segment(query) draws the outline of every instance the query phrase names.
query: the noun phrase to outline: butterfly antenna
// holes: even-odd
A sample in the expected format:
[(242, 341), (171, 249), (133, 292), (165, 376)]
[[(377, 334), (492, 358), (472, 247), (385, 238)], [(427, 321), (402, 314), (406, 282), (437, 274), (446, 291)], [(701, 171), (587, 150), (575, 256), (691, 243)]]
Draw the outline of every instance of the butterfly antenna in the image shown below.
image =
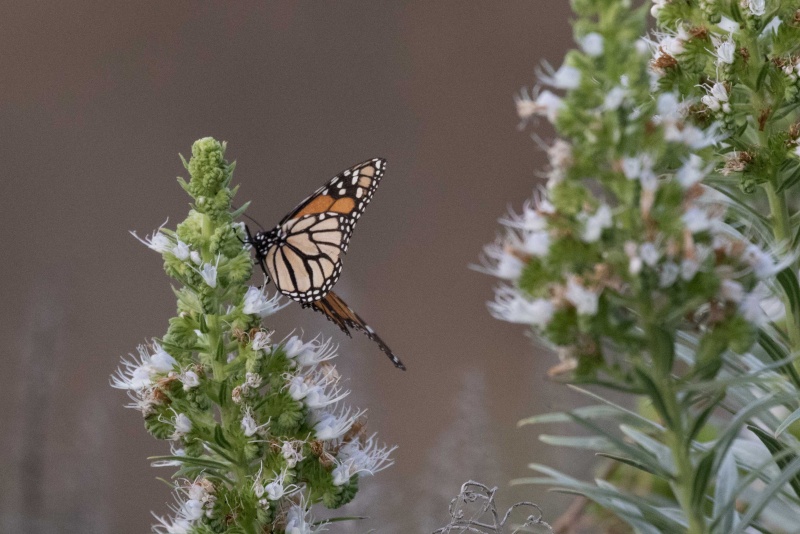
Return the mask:
[(245, 217), (248, 219), (252, 222), (256, 224), (262, 231), (266, 231), (264, 227), (256, 220), (250, 216), (245, 213), (244, 213), (241, 215)]

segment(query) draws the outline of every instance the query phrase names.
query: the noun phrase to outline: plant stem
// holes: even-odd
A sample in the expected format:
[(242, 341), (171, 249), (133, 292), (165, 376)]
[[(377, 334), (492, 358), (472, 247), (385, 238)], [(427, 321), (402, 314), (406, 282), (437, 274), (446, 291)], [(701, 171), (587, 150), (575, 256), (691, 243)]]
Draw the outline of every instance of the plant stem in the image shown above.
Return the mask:
[[(765, 187), (769, 201), (773, 234), (777, 243), (788, 243), (792, 240), (789, 212), (785, 196), (777, 191), (775, 184), (768, 182)], [(782, 300), (784, 305), (786, 316), (786, 326), (788, 335), (791, 343), (792, 353), (796, 353), (800, 352), (800, 324), (792, 309), (788, 296), (782, 292)], [(795, 361), (795, 366), (800, 370), (800, 362)]]
[(651, 379), (657, 390), (652, 393), (659, 396), (668, 419), (663, 422), (667, 427), (665, 442), (670, 449), (677, 472), (671, 485), (674, 494), (688, 521), (688, 534), (705, 534), (705, 517), (703, 511), (694, 506), (694, 480), (695, 472), (690, 453), (691, 447), (686, 430), (689, 426), (687, 423), (688, 411), (682, 408), (672, 370), (674, 355), (674, 335), (660, 323), (648, 308), (643, 308), (648, 310), (647, 314), (648, 318), (645, 328), (649, 352), (653, 363), (650, 374)]

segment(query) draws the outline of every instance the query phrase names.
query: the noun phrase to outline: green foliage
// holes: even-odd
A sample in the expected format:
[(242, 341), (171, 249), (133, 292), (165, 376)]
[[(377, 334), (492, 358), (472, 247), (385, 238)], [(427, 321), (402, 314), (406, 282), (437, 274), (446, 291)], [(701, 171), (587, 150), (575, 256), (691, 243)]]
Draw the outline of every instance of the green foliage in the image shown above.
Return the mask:
[(234, 167), (224, 159), (225, 145), (207, 137), (193, 144), (191, 160), (184, 163), (192, 178), (178, 181), (194, 200), (187, 218), (172, 231), (163, 227), (142, 242), (163, 256), (165, 272), (180, 285), (172, 289), (177, 299), (177, 315), (169, 320), (168, 332), (160, 339), (139, 348), (139, 357), (125, 360), (111, 382), (116, 387), (128, 390), (135, 407), (143, 413), (146, 430), (157, 439), (170, 440), (172, 455), (157, 459), (156, 465), (178, 468), (174, 476), (177, 504), (174, 518), (158, 518), (155, 532), (175, 532), (245, 534), (320, 531), (307, 518), (308, 507), (317, 502), (334, 509), (354, 499), (359, 475), (380, 471), (392, 463), (387, 456), (392, 452), (364, 434), (363, 412), (339, 407), (340, 400), (349, 393), (338, 386), (339, 376), (329, 361), (334, 355), (330, 343), (317, 339), (304, 343), (296, 335), (277, 345), (260, 321), (280, 308), (277, 297), (268, 298), (263, 288), (247, 286), (254, 269), (243, 226), (234, 220), (242, 210), (231, 210), (236, 188), (230, 186)]
[[(554, 485), (562, 492), (581, 493), (640, 532), (739, 532), (751, 527), (761, 531), (786, 532), (787, 517), (800, 517), (800, 444), (792, 431), (800, 420), (800, 376), (795, 359), (800, 352), (800, 284), (797, 279), (800, 220), (792, 195), (800, 177), (799, 5), (795, 2), (658, 0), (638, 10), (621, 0), (574, 0), (574, 31), (581, 50), (569, 51), (560, 70), (541, 81), (564, 93), (540, 92), (536, 100), (517, 102), (523, 120), (546, 115), (561, 137), (549, 150), (548, 187), (521, 213), (503, 221), (508, 237), (487, 249), (487, 271), (510, 283), (490, 306), (495, 317), (532, 326), (558, 352), (562, 362), (550, 371), (565, 380), (637, 395), (641, 413), (631, 412), (594, 393), (601, 405), (526, 420), (539, 423), (572, 420), (591, 432), (583, 437), (541, 436), (550, 445), (592, 450), (616, 467), (594, 483), (581, 482), (543, 466), (531, 466), (546, 476), (518, 481)], [(648, 43), (643, 38), (647, 8), (658, 24)]]

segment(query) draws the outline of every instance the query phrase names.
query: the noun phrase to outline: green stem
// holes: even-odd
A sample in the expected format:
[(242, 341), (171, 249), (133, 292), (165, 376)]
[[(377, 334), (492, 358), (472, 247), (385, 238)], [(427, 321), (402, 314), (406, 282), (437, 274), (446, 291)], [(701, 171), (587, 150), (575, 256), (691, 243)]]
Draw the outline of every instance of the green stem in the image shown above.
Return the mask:
[(652, 359), (649, 375), (657, 390), (653, 393), (659, 396), (668, 417), (664, 422), (667, 427), (665, 438), (666, 445), (670, 448), (675, 466), (677, 471), (671, 485), (674, 494), (688, 521), (688, 534), (704, 534), (706, 530), (705, 516), (702, 509), (695, 506), (694, 491), (694, 483), (695, 471), (690, 454), (691, 443), (687, 433), (689, 412), (682, 407), (676, 388), (676, 380), (672, 372), (674, 353), (674, 335), (666, 328), (652, 315), (652, 311), (648, 306), (646, 318), (649, 315), (645, 328), (649, 352)]
[[(767, 183), (765, 187), (769, 201), (773, 234), (777, 243), (787, 243), (791, 241), (792, 236), (789, 212), (787, 202), (784, 194), (778, 193), (774, 183)], [(800, 318), (796, 317), (794, 313), (788, 296), (783, 292), (781, 296), (784, 305), (786, 316), (786, 323), (787, 331), (791, 344), (792, 354), (800, 353)], [(800, 370), (800, 362), (796, 361), (795, 366)]]

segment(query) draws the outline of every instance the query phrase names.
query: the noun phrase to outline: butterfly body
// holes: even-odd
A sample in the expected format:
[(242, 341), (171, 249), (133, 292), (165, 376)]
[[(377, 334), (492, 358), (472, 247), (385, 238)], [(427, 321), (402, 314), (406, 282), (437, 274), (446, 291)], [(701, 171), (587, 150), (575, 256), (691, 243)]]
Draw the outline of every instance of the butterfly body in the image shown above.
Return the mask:
[(282, 294), (306, 307), (311, 307), (323, 314), (350, 336), (349, 328), (360, 330), (379, 345), (397, 367), (406, 369), (391, 350), (360, 317), (331, 290), (341, 274), (343, 256), (346, 251), (356, 222), (360, 218), (373, 195), (385, 170), (386, 161), (381, 158), (374, 158), (343, 171), (304, 200), (273, 229), (248, 237), (263, 271)]

